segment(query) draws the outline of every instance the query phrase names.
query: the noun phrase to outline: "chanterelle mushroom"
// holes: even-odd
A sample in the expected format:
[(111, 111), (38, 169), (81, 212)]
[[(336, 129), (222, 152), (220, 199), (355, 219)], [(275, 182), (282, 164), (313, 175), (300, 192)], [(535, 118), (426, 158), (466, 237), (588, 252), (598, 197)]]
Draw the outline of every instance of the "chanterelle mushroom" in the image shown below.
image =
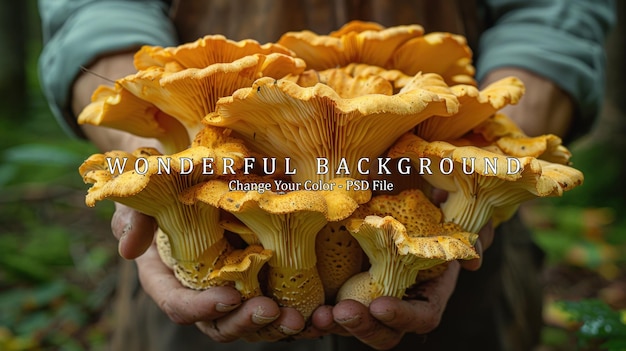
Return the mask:
[(201, 121), (206, 115), (214, 110), (215, 103), (220, 97), (228, 96), (238, 89), (244, 87), (248, 87), (257, 79), (264, 76), (280, 78), (288, 74), (297, 74), (303, 71), (305, 66), (303, 61), (283, 54), (274, 53), (269, 55), (256, 54), (243, 57), (227, 63), (215, 63), (206, 67), (198, 68), (188, 68), (175, 72), (167, 72), (164, 68), (154, 67), (120, 79), (117, 82), (138, 97), (153, 104), (163, 111), (176, 118), (190, 131), (190, 135), (195, 135), (202, 127)]
[[(470, 232), (477, 233), (493, 216), (494, 212), (512, 214), (521, 203), (536, 197), (559, 196), (563, 192), (582, 184), (583, 176), (581, 172), (565, 165), (550, 164), (550, 168), (560, 168), (559, 176), (555, 178), (555, 172), (544, 172), (542, 164), (537, 159), (530, 157), (513, 157), (472, 146), (458, 147), (443, 141), (428, 142), (412, 134), (405, 134), (390, 150), (388, 156), (393, 158), (402, 157), (410, 157), (414, 166), (424, 179), (435, 187), (449, 192), (448, 198), (441, 206), (446, 221), (457, 223)], [(501, 215), (494, 219), (494, 225), (507, 218)]]
[(144, 46), (135, 54), (134, 59), (135, 67), (139, 70), (144, 70), (156, 67), (164, 67), (169, 63), (174, 62), (184, 68), (203, 68), (218, 63), (229, 63), (246, 56), (257, 54), (262, 54), (266, 55), (276, 53), (293, 56), (291, 51), (277, 44), (269, 43), (262, 45), (254, 40), (248, 39), (239, 41), (235, 41), (228, 39), (222, 35), (208, 35), (190, 43), (183, 44), (175, 47)]
[(366, 24), (359, 21), (351, 21), (337, 31), (327, 35), (319, 35), (310, 31), (287, 32), (279, 39), (278, 43), (293, 51), (299, 57), (305, 60), (308, 68), (319, 70), (337, 67), (345, 66), (351, 63), (365, 63), (384, 67), (394, 50), (409, 39), (423, 35), (423, 28), (418, 25), (409, 25), (386, 28), (372, 23)]
[(327, 222), (327, 202), (323, 195), (317, 191), (292, 191), (281, 195), (268, 191), (261, 193), (257, 191), (232, 191), (224, 195), (220, 201), (221, 208), (233, 214), (255, 233), (264, 248), (273, 252), (273, 256), (269, 259), (268, 286), (269, 293), (279, 305), (296, 308), (307, 319), (318, 306), (324, 303), (324, 291), (316, 268), (315, 241), (316, 235)]
[[(252, 149), (281, 160), (290, 159), (292, 168), (296, 170), (291, 176), (294, 182), (329, 180), (340, 176), (361, 179), (365, 179), (363, 160), (373, 162), (401, 135), (422, 121), (434, 115), (446, 116), (455, 113), (457, 109), (457, 99), (447, 89), (441, 78), (435, 75), (415, 76), (414, 83), (396, 95), (369, 94), (343, 99), (329, 86), (321, 84), (306, 88), (287, 80), (276, 80), (269, 78), (262, 78), (256, 81), (252, 87), (238, 90), (231, 96), (219, 100), (215, 113), (209, 114), (205, 120), (206, 124), (230, 128)], [(320, 160), (326, 162), (326, 168), (320, 167)]]
[[(120, 152), (93, 155), (82, 164), (79, 170), (85, 182), (93, 184), (86, 197), (86, 204), (93, 207), (97, 201), (106, 199), (119, 202), (155, 218), (159, 227), (168, 237), (171, 248), (171, 255), (178, 265), (174, 267), (177, 276), (185, 286), (195, 288), (205, 288), (213, 283), (207, 280), (216, 259), (230, 249), (223, 237), (223, 230), (219, 225), (219, 208), (202, 203), (186, 205), (178, 198), (186, 189), (216, 176), (204, 173), (204, 165), (209, 162), (219, 174), (221, 168), (219, 160), (226, 155), (218, 155), (210, 149), (199, 146), (171, 155), (162, 155), (154, 149), (141, 149), (133, 154)], [(226, 186), (215, 191), (228, 192)], [(209, 158), (215, 160), (210, 163)]]
[(437, 32), (431, 32), (419, 37), (413, 38), (405, 42), (393, 52), (389, 61), (384, 68), (391, 68), (399, 70), (410, 75), (413, 75), (419, 72), (430, 73), (440, 74), (449, 85), (462, 84), (467, 84), (476, 85), (474, 78), (475, 69), (472, 64), (472, 53), (464, 37), (459, 35), (449, 33)]
[(234, 283), (235, 288), (242, 294), (242, 300), (246, 300), (263, 294), (259, 280), (259, 273), (263, 266), (272, 257), (272, 251), (264, 249), (261, 245), (251, 245), (243, 249), (231, 251), (220, 263), (220, 266), (212, 272), (211, 279), (218, 281), (230, 282)]
[[(371, 266), (368, 272), (361, 273), (348, 280), (339, 291), (337, 299), (354, 299), (367, 305), (375, 298), (381, 296), (390, 296), (402, 298), (407, 288), (415, 284), (419, 271), (431, 268), (445, 262), (458, 259), (470, 259), (478, 257), (473, 245), (477, 238), (476, 234), (464, 232), (461, 227), (452, 223), (444, 223), (441, 211), (420, 191), (415, 189), (404, 191), (398, 195), (383, 195), (375, 197), (367, 204), (361, 207), (347, 222), (346, 228), (357, 240), (369, 259)], [(362, 214), (370, 214), (361, 219)]]
[(455, 85), (450, 88), (454, 95), (458, 98), (459, 104), (458, 112), (451, 116), (440, 117), (438, 116), (432, 117), (416, 126), (415, 133), (423, 139), (432, 141), (439, 140), (451, 140), (459, 138), (488, 119), (499, 110), (510, 104), (517, 104), (524, 93), (525, 88), (522, 82), (518, 79), (514, 77), (508, 77), (497, 81), (480, 90), (473, 86), (469, 85)]
[[(472, 141), (476, 142), (475, 136), (481, 136), (484, 140), (485, 144), (497, 146), (503, 153), (511, 156), (520, 157), (528, 156), (542, 159), (551, 162), (563, 164), (569, 164), (571, 153), (562, 143), (561, 137), (551, 134), (540, 135), (533, 137), (527, 135), (507, 116), (501, 113), (497, 113), (474, 128), (472, 133), (465, 138), (473, 138)], [(481, 145), (481, 141), (478, 141), (477, 147)]]

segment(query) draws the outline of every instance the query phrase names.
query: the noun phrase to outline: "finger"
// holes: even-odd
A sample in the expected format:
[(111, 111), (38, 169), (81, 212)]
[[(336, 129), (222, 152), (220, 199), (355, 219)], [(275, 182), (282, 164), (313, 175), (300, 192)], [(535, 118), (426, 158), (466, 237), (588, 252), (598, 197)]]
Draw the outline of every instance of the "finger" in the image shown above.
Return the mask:
[(384, 325), (371, 315), (367, 307), (357, 301), (351, 300), (343, 300), (336, 304), (333, 309), (334, 321), (353, 336), (357, 338), (364, 343), (377, 350), (387, 350), (397, 345), (400, 341), (404, 333), (402, 331), (394, 330)]
[(213, 287), (204, 291), (197, 291), (183, 287), (173, 273), (160, 259), (154, 244), (144, 254), (136, 259), (140, 281), (143, 288), (146, 292), (168, 316), (174, 322), (180, 324), (191, 324), (198, 321), (212, 320), (223, 316), (237, 307), (241, 304), (241, 296), (235, 289), (228, 287)]
[(478, 239), (475, 245), (476, 251), (480, 257), (475, 259), (469, 260), (462, 260), (460, 261), (462, 268), (472, 271), (476, 271), (481, 267), (482, 263), (482, 259), (484, 251), (493, 243), (495, 232), (493, 225), (491, 220), (478, 232)]
[(156, 223), (153, 218), (124, 205), (116, 203), (116, 209), (113, 215), (111, 223), (112, 231), (115, 237), (119, 239), (118, 246), (119, 255), (127, 259), (133, 259), (138, 257), (146, 251), (152, 242), (156, 228)]
[(257, 333), (250, 337), (244, 338), (249, 341), (263, 341), (272, 342), (295, 336), (301, 332), (305, 327), (305, 321), (300, 312), (293, 308), (281, 307), (280, 310), (280, 316), (270, 324), (258, 330)]
[(375, 299), (369, 306), (369, 310), (372, 315), (387, 326), (392, 329), (420, 334), (424, 334), (430, 332), (438, 326), (448, 301), (454, 290), (460, 269), (458, 262), (454, 261), (449, 264), (447, 269), (441, 276), (423, 283), (419, 290), (421, 296), (425, 298), (424, 300), (404, 300), (388, 297), (383, 297)]
[(280, 309), (276, 303), (268, 297), (262, 296), (257, 296), (246, 301), (237, 309), (222, 317), (213, 321), (196, 323), (199, 329), (213, 340), (221, 343), (234, 341), (256, 333), (261, 329), (269, 325), (280, 317)]
[(315, 310), (311, 317), (311, 322), (309, 326), (296, 336), (297, 340), (301, 338), (306, 339), (318, 338), (330, 334), (349, 336), (350, 334), (343, 328), (334, 321), (333, 312), (333, 306), (326, 305), (322, 305)]
[(479, 269), (482, 265), (482, 260), (483, 250), (481, 241), (482, 240), (478, 239), (474, 246), (476, 251), (479, 256), (479, 257), (474, 259), (468, 260), (460, 260), (458, 261), (463, 269), (471, 271), (475, 271)]

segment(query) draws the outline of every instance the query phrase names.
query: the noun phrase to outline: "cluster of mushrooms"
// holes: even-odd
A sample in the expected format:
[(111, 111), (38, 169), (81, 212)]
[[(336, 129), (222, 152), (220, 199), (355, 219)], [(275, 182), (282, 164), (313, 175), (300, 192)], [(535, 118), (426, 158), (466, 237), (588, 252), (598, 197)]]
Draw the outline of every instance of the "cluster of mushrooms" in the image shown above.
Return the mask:
[[(511, 76), (481, 89), (477, 88), (470, 50), (463, 36), (442, 32), (425, 33), (419, 24), (385, 28), (375, 23), (355, 21), (330, 34), (322, 35), (307, 31), (285, 33), (278, 42), (261, 45), (253, 40), (234, 41), (215, 34), (175, 47), (144, 46), (135, 55), (136, 73), (115, 81), (115, 86), (99, 86), (78, 122), (119, 129), (142, 137), (157, 138), (162, 149), (143, 147), (132, 153), (113, 151), (90, 156), (78, 169), (86, 183), (92, 184), (85, 199), (88, 207), (105, 198), (126, 205), (155, 218), (159, 227), (155, 237), (160, 255), (183, 285), (196, 290), (225, 285), (237, 288), (245, 300), (261, 294), (272, 297), (279, 305), (296, 308), (307, 319), (318, 305), (351, 298), (367, 304), (380, 295), (402, 298), (410, 287), (444, 272), (448, 261), (478, 258), (474, 245), (480, 229), (490, 220), (495, 226), (511, 217), (521, 203), (537, 197), (556, 196), (583, 183), (583, 175), (569, 165), (570, 154), (556, 135), (527, 136), (499, 109), (518, 102), (525, 90), (522, 82)], [(373, 161), (408, 159), (412, 173), (364, 171), (364, 160)], [(377, 178), (394, 183), (393, 192), (347, 186), (359, 182), (374, 182)], [(435, 188), (448, 192), (446, 202), (433, 204), (430, 191)], [(324, 185), (312, 191), (295, 186), (308, 181)], [(315, 161), (326, 160), (329, 172), (320, 172)], [(515, 159), (515, 173), (502, 166)], [(429, 172), (417, 172), (429, 161)], [(270, 170), (260, 160), (274, 161)], [(490, 167), (488, 163), (497, 161), (500, 167)]]

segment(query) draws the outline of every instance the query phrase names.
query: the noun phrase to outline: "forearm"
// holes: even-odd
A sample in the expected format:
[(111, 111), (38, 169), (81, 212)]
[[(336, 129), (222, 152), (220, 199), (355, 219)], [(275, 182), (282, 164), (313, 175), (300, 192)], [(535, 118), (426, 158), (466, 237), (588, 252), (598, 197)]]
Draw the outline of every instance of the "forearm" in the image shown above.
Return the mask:
[[(91, 95), (99, 85), (113, 85), (113, 82), (117, 79), (136, 72), (133, 62), (133, 58), (134, 52), (122, 52), (102, 57), (89, 66), (86, 71), (80, 74), (72, 87), (72, 111), (75, 116), (79, 115), (83, 108), (91, 102)], [(86, 125), (81, 125), (80, 127), (86, 137), (102, 151), (117, 150), (123, 150), (128, 152), (132, 152), (139, 147), (150, 146), (157, 147), (156, 139), (141, 138), (126, 132), (98, 126)]]
[(77, 125), (72, 93), (75, 81), (81, 73), (81, 67), (93, 64), (97, 58), (105, 54), (126, 51), (132, 51), (142, 45), (172, 45), (176, 43), (176, 34), (168, 15), (169, 6), (167, 1), (153, 0), (133, 1), (109, 0), (39, 0), (44, 44), (44, 48), (39, 60), (40, 82), (52, 111), (62, 126), (75, 135), (80, 135), (80, 130)]
[[(524, 115), (530, 121), (524, 121), (515, 117), (517, 122), (527, 126), (538, 122), (539, 117), (552, 118), (552, 113), (562, 113), (567, 110), (552, 106), (555, 110), (539, 111), (540, 100), (549, 98), (553, 100), (562, 96), (570, 96), (578, 129), (582, 122), (587, 129), (600, 108), (603, 93), (605, 60), (603, 44), (606, 36), (614, 21), (614, 12), (611, 0), (594, 1), (582, 0), (486, 0), (488, 11), (488, 17), (492, 24), (481, 37), (478, 49), (477, 70), (478, 79), (484, 81), (493, 79), (494, 71), (515, 68), (552, 82), (559, 89), (551, 90), (547, 84), (535, 83), (536, 79), (530, 78), (523, 79), (527, 86), (526, 95), (520, 103), (520, 107), (527, 105), (533, 108)], [(563, 133), (562, 121), (541, 121), (540, 125), (553, 126), (547, 129), (543, 127), (526, 130), (532, 134), (546, 131)], [(533, 116), (537, 113), (543, 116)]]

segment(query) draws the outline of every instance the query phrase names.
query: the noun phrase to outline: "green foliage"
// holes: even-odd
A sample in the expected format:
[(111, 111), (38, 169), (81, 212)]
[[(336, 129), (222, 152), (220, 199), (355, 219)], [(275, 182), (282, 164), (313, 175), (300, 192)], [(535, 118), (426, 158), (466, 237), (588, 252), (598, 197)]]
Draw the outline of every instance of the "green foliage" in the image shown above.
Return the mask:
[(622, 313), (614, 310), (604, 302), (596, 299), (586, 299), (578, 301), (562, 301), (561, 304), (563, 309), (571, 314), (572, 320), (582, 323), (577, 333), (579, 338), (579, 346), (583, 347), (598, 344), (602, 350), (613, 351), (621, 351), (626, 350), (626, 325)]

